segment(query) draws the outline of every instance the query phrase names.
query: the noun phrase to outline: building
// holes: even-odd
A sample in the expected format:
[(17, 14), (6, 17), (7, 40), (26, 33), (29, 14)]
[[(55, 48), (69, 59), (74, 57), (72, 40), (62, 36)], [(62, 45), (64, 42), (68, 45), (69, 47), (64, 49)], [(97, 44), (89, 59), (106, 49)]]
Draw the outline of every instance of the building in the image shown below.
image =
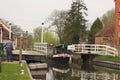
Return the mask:
[(28, 42), (27, 33), (26, 32), (23, 32), (16, 34), (16, 43), (18, 48), (20, 45), (21, 44), (23, 50), (26, 50), (28, 47)]
[[(22, 44), (23, 45), (21, 45), (23, 50), (26, 50), (28, 47), (28, 42), (27, 33), (22, 31), (20, 32), (13, 33), (10, 27), (12, 27), (10, 25), (8, 26), (1, 18), (0, 20), (0, 43), (7, 43), (5, 42), (9, 39), (12, 39), (13, 41), (13, 47), (14, 49), (19, 48), (20, 44), (20, 39)], [(22, 37), (21, 35), (22, 33)]]
[(115, 0), (115, 25), (112, 25), (106, 26), (96, 34), (95, 41), (96, 44), (101, 44), (110, 45), (110, 46), (118, 48), (120, 45), (120, 0)]
[(115, 41), (115, 46), (118, 46), (120, 43), (120, 0), (115, 0), (115, 39), (114, 37)]
[(115, 42), (114, 41), (114, 33), (115, 25), (108, 25), (110, 26), (106, 26), (103, 28), (97, 33), (96, 32), (95, 39), (95, 44), (99, 44), (108, 45), (114, 47)]
[(9, 39), (13, 39), (13, 33), (10, 29), (8, 25), (5, 24), (2, 20), (1, 18), (0, 20), (0, 43), (4, 43), (5, 41)]

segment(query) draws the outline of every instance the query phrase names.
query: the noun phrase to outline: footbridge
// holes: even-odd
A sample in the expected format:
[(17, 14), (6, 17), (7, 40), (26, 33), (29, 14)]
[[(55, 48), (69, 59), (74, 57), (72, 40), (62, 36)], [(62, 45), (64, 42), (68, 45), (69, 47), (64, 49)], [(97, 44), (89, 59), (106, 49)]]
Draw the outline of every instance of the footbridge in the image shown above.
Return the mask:
[[(80, 54), (84, 60), (85, 61), (89, 60), (93, 60), (96, 55), (107, 55), (114, 56), (118, 56), (118, 51), (117, 49), (106, 45), (92, 44), (75, 44), (71, 45), (67, 45), (70, 46), (74, 47), (75, 54)], [(35, 44), (34, 42), (34, 47), (32, 51), (22, 51), (22, 55), (21, 53), (22, 59), (28, 60), (32, 60), (34, 59), (38, 61), (42, 60), (45, 61), (46, 59), (46, 57), (48, 54), (49, 56), (51, 52), (52, 54), (52, 50), (49, 50), (47, 47), (47, 43), (42, 43), (36, 42)], [(15, 59), (19, 59), (20, 55), (20, 51), (15, 51), (13, 55)]]
[[(101, 55), (117, 56), (118, 56), (118, 50), (117, 49), (106, 45), (94, 44), (72, 44), (74, 45), (70, 45), (69, 44), (69, 49), (74, 50), (75, 54), (80, 55), (83, 62), (92, 62), (96, 56)], [(71, 46), (71, 49), (70, 47)]]
[(106, 45), (94, 44), (73, 44), (73, 45), (75, 49), (75, 53), (80, 54), (91, 54), (104, 55), (117, 56), (118, 56), (118, 50), (117, 49)]
[[(34, 45), (33, 49), (28, 51), (22, 50), (13, 50), (13, 59), (15, 60), (19, 60), (20, 58), (24, 60), (31, 61), (37, 61), (46, 62), (47, 58), (47, 55), (49, 55), (47, 51), (48, 51), (47, 47), (47, 43), (45, 43), (35, 42)], [(20, 55), (20, 53), (21, 53), (21, 54)]]

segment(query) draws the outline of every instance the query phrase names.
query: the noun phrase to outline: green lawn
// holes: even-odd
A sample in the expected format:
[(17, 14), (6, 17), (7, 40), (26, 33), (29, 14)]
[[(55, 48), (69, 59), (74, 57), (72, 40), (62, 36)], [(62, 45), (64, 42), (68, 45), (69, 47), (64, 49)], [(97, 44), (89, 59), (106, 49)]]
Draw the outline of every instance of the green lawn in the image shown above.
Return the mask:
[[(25, 64), (24, 63), (22, 67), (19, 66), (19, 64), (3, 63), (2, 64), (2, 69), (0, 73), (0, 80), (30, 80), (29, 73), (28, 75), (27, 69)], [(25, 72), (24, 75), (22, 75), (20, 74), (21, 70), (22, 68)]]
[(98, 60), (109, 61), (117, 62), (120, 62), (120, 57), (116, 56), (99, 56), (94, 59)]

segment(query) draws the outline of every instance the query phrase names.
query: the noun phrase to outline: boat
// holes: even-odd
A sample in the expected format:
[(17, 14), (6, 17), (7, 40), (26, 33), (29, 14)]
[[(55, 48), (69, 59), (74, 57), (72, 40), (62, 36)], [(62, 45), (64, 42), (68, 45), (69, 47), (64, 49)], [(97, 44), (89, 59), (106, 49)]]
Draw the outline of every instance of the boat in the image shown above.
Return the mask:
[(68, 50), (67, 51), (67, 46), (66, 46), (63, 44), (55, 46), (54, 45), (53, 52), (52, 58), (54, 62), (69, 62), (69, 61), (71, 57), (72, 52)]
[(69, 63), (56, 63), (52, 65), (52, 70), (59, 73), (67, 73), (71, 70), (70, 69)]

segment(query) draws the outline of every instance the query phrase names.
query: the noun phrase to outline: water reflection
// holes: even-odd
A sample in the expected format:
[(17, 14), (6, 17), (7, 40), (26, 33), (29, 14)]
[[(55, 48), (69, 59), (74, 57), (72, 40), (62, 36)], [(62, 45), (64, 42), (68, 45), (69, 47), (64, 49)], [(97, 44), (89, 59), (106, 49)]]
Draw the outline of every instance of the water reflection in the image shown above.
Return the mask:
[[(66, 80), (65, 79), (70, 76), (69, 71), (70, 73), (70, 67), (68, 63), (56, 63), (49, 66), (51, 66), (51, 68), (50, 68), (48, 73), (47, 73), (48, 76), (45, 76), (48, 77), (49, 76), (49, 77), (49, 78), (46, 78), (46, 80)], [(50, 75), (54, 75), (51, 77), (51, 79), (50, 78), (50, 77), (49, 74), (50, 72)]]
[(48, 71), (47, 71), (45, 76), (43, 76), (39, 74), (40, 78), (41, 76), (40, 80), (120, 80), (120, 73), (117, 69), (117, 71), (106, 68), (102, 68), (94, 65), (93, 64), (83, 63), (85, 64), (81, 63), (74, 63), (68, 64), (64, 63), (66, 64), (60, 63), (56, 63), (58, 64), (50, 64), (49, 67)]

